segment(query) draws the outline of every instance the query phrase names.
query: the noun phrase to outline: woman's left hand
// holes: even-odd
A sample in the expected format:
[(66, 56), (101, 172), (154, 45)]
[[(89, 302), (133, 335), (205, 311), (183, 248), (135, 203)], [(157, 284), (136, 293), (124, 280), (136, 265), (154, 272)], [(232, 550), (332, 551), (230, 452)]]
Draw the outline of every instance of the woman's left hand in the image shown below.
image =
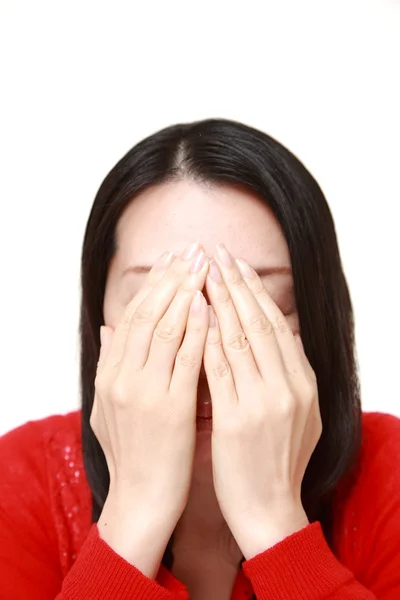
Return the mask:
[(264, 287), (259, 277), (244, 261), (236, 262), (222, 245), (211, 264), (206, 286), (209, 298), (217, 318), (215, 326), (209, 329), (204, 355), (204, 365), (212, 400), (213, 429), (212, 434), (212, 463), (215, 491), (223, 515), (245, 558), (249, 559), (309, 524), (307, 517), (301, 502), (301, 486), (306, 468), (322, 432), (316, 376), (304, 352), (299, 335), (295, 336), (284, 316)]

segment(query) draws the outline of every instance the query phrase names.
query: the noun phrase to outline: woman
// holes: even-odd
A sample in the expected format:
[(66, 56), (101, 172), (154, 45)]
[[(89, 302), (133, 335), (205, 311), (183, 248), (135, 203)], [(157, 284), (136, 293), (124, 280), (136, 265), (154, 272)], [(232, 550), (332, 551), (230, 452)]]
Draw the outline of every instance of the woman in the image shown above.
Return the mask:
[(41, 600), (119, 599), (241, 600), (246, 598), (389, 599), (400, 598), (400, 419), (383, 413), (362, 413), (354, 345), (353, 313), (330, 210), (318, 184), (295, 156), (268, 135), (237, 122), (215, 119), (169, 127), (140, 142), (113, 168), (99, 188), (87, 225), (82, 252), (81, 361), (82, 411), (31, 422), (3, 436), (0, 442), (2, 465), (0, 508), (2, 598)]

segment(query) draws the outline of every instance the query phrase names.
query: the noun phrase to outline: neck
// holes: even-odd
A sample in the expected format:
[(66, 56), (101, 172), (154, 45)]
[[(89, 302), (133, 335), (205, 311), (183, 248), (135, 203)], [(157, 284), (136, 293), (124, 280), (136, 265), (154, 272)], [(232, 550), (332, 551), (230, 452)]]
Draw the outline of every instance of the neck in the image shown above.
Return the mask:
[(216, 497), (212, 477), (212, 473), (205, 477), (204, 472), (202, 477), (193, 476), (192, 484), (187, 505), (174, 531), (174, 554), (197, 556), (203, 556), (208, 555), (213, 556), (217, 555), (227, 562), (237, 567), (243, 555), (234, 539), (222, 514)]

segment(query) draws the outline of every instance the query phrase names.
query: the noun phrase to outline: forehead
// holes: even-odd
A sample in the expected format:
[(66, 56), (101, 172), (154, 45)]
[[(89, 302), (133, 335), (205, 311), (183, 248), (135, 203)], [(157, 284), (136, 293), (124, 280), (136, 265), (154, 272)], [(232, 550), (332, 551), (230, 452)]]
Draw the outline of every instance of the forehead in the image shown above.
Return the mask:
[(222, 241), (234, 256), (241, 256), (255, 267), (280, 266), (291, 266), (287, 244), (279, 224), (268, 205), (249, 190), (229, 185), (220, 185), (212, 187), (186, 181), (178, 181), (153, 186), (138, 194), (125, 210), (119, 221), (117, 228), (118, 258), (123, 266), (135, 263), (153, 264), (164, 250), (169, 250), (179, 254), (189, 242), (197, 240), (203, 245), (207, 255), (211, 256), (215, 251), (215, 245)]

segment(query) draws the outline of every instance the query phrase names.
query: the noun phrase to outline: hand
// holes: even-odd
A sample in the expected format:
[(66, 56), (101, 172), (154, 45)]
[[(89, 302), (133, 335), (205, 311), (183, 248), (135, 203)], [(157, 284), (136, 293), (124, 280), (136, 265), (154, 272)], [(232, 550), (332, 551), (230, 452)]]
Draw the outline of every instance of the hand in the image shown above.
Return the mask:
[(204, 363), (212, 400), (213, 421), (212, 444), (212, 462), (215, 491), (223, 515), (246, 559), (265, 550), (309, 523), (301, 502), (301, 485), (307, 465), (322, 432), (316, 376), (304, 353), (300, 339), (296, 340), (287, 321), (264, 287), (258, 275), (242, 260), (242, 269), (224, 248), (211, 263), (206, 285), (209, 298), (216, 315), (216, 325), (209, 329), (205, 350)]
[[(190, 487), (196, 438), (196, 420), (197, 388), (208, 325), (207, 303), (201, 292), (208, 269), (208, 262), (202, 249), (197, 244), (197, 251), (188, 258), (168, 256), (153, 267), (142, 287), (127, 307), (122, 319), (114, 331), (109, 327), (102, 328), (103, 339), (95, 383), (95, 396), (90, 424), (104, 452), (110, 475), (110, 489), (98, 526), (101, 537), (122, 556), (131, 562), (143, 561), (144, 551), (154, 552), (151, 547), (145, 548), (145, 536), (151, 529), (154, 539), (161, 536), (160, 523), (164, 529), (165, 537), (161, 557), (169, 538), (187, 503)], [(142, 572), (153, 571), (155, 564), (143, 566), (140, 562)], [(142, 548), (137, 549), (139, 557), (135, 556), (136, 544), (142, 534)]]

